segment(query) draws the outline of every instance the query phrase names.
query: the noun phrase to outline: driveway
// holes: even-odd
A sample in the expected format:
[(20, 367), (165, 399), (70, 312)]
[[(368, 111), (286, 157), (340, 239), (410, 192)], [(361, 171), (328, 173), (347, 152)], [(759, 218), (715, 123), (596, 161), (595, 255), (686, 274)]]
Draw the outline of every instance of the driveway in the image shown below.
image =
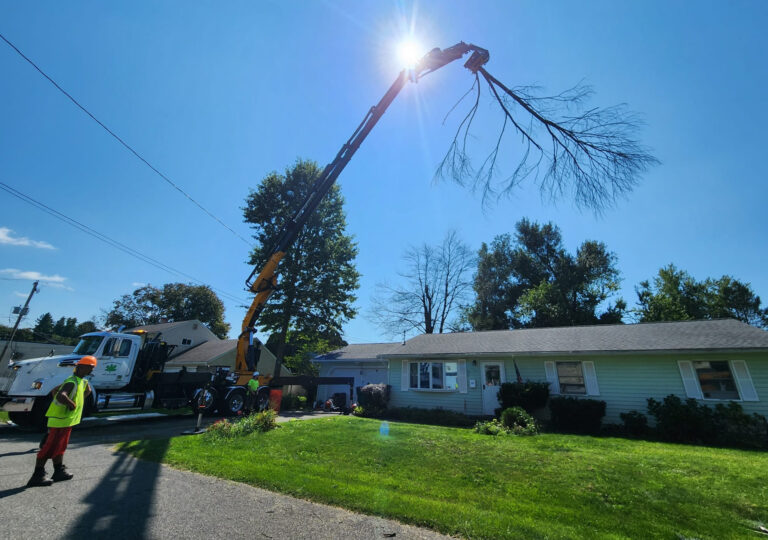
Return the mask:
[[(229, 537), (321, 539), (352, 538), (447, 538), (431, 531), (405, 525), (389, 520), (357, 514), (337, 508), (301, 500), (245, 485), (138, 460), (126, 454), (113, 451), (115, 443), (126, 440), (173, 437), (195, 426), (192, 417), (156, 419), (79, 428), (73, 434), (65, 461), (76, 478), (48, 487), (24, 488), (32, 469), (40, 435), (4, 425), (0, 426), (0, 507), (4, 516), (0, 530), (0, 538), (108, 538), (112, 540), (127, 538), (225, 538)], [(292, 420), (288, 415), (282, 415), (280, 421)]]

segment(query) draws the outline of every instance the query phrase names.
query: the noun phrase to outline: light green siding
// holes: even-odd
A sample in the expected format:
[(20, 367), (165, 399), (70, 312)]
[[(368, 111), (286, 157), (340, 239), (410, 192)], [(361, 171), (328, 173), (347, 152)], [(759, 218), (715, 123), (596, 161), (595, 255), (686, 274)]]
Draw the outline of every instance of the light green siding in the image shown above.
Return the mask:
[[(619, 413), (635, 410), (647, 415), (647, 398), (660, 400), (672, 393), (683, 399), (687, 398), (678, 365), (679, 360), (699, 360), (722, 361), (745, 360), (759, 401), (739, 402), (746, 413), (757, 413), (768, 417), (768, 353), (763, 353), (629, 354), (613, 355), (607, 354), (550, 356), (546, 355), (527, 356), (503, 357), (476, 357), (477, 365), (473, 365), (471, 354), (466, 357), (467, 380), (476, 380), (476, 388), (467, 388), (467, 393), (401, 390), (401, 360), (390, 360), (389, 383), (392, 387), (390, 403), (394, 407), (444, 408), (471, 415), (482, 415), (481, 373), (479, 363), (489, 361), (501, 361), (505, 365), (505, 382), (514, 382), (516, 378), (515, 361), (523, 380), (546, 381), (544, 361), (593, 361), (600, 395), (583, 397), (606, 401), (606, 412), (605, 423), (621, 423)], [(710, 406), (725, 402), (714, 400), (699, 400)], [(416, 357), (405, 361), (419, 361)]]
[[(476, 383), (476, 388), (470, 388), (467, 382), (467, 393), (456, 391), (402, 390), (401, 385), (402, 366), (404, 362), (419, 361), (419, 359), (409, 359), (404, 361), (398, 360), (390, 360), (389, 382), (391, 386), (390, 401), (390, 407), (412, 407), (429, 409), (438, 408), (460, 412), (469, 415), (482, 415), (482, 399), (479, 366), (473, 366), (471, 360), (466, 360), (465, 365), (467, 372), (467, 380), (474, 379)], [(430, 361), (439, 361), (439, 359), (431, 359)]]

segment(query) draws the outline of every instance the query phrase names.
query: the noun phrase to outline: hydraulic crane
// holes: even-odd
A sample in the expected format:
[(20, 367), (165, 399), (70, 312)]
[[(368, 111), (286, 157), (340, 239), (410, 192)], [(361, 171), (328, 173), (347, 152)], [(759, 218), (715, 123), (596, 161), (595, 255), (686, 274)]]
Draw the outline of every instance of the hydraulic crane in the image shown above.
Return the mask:
[[(474, 45), (461, 42), (446, 49), (435, 48), (428, 53), (411, 69), (404, 69), (377, 104), (371, 108), (347, 142), (343, 145), (331, 163), (327, 165), (314, 183), (299, 209), (283, 227), (276, 241), (269, 252), (270, 256), (262, 269), (255, 268), (246, 281), (246, 286), (255, 296), (243, 321), (241, 331), (238, 338), (235, 369), (237, 386), (245, 386), (258, 366), (260, 346), (254, 335), (256, 323), (270, 296), (277, 286), (279, 264), (308, 220), (370, 132), (408, 81), (416, 82), (422, 77), (462, 57), (468, 53), (472, 53), (463, 66), (474, 73), (490, 59), (488, 51)], [(280, 376), (280, 359), (275, 364), (271, 379), (267, 377), (261, 379), (272, 387), (288, 385), (349, 384), (351, 401), (354, 381), (350, 378), (296, 376), (286, 377)]]

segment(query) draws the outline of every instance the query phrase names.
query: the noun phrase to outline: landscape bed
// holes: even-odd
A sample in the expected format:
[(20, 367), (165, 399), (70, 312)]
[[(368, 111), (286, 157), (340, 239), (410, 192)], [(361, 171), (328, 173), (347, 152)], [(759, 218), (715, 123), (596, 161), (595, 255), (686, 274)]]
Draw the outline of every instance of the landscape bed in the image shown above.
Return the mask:
[(611, 438), (549, 434), (528, 437), (480, 435), (468, 429), (406, 424), (345, 416), (289, 422), (272, 431), (227, 439), (202, 436), (127, 442), (120, 447), (140, 458), (375, 515), (430, 528), (448, 534), (477, 538), (752, 538), (768, 519), (768, 453)]

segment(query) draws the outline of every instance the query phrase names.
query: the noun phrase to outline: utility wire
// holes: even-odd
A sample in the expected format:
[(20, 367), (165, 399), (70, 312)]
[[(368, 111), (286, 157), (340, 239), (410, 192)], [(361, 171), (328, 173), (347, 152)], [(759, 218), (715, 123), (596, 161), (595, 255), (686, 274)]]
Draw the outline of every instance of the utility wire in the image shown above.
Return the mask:
[[(109, 237), (69, 217), (0, 181), (0, 188), (10, 194), (68, 224), (98, 239), (105, 243), (157, 268), (173, 274), (181, 275), (199, 284), (206, 285), (203, 281), (163, 263)], [(248, 302), (238, 297), (212, 287), (210, 288), (230, 300), (243, 303), (247, 305)]]
[(121, 138), (103, 123), (98, 119), (58, 84), (37, 65), (29, 58), (25, 55), (0, 32), (0, 38), (4, 41), (20, 55), (24, 59), (79, 108), (98, 124), (153, 171), (183, 195), (190, 201), (249, 246), (253, 248), (255, 246), (227, 225), (220, 219), (205, 208), (165, 175), (157, 169)]

